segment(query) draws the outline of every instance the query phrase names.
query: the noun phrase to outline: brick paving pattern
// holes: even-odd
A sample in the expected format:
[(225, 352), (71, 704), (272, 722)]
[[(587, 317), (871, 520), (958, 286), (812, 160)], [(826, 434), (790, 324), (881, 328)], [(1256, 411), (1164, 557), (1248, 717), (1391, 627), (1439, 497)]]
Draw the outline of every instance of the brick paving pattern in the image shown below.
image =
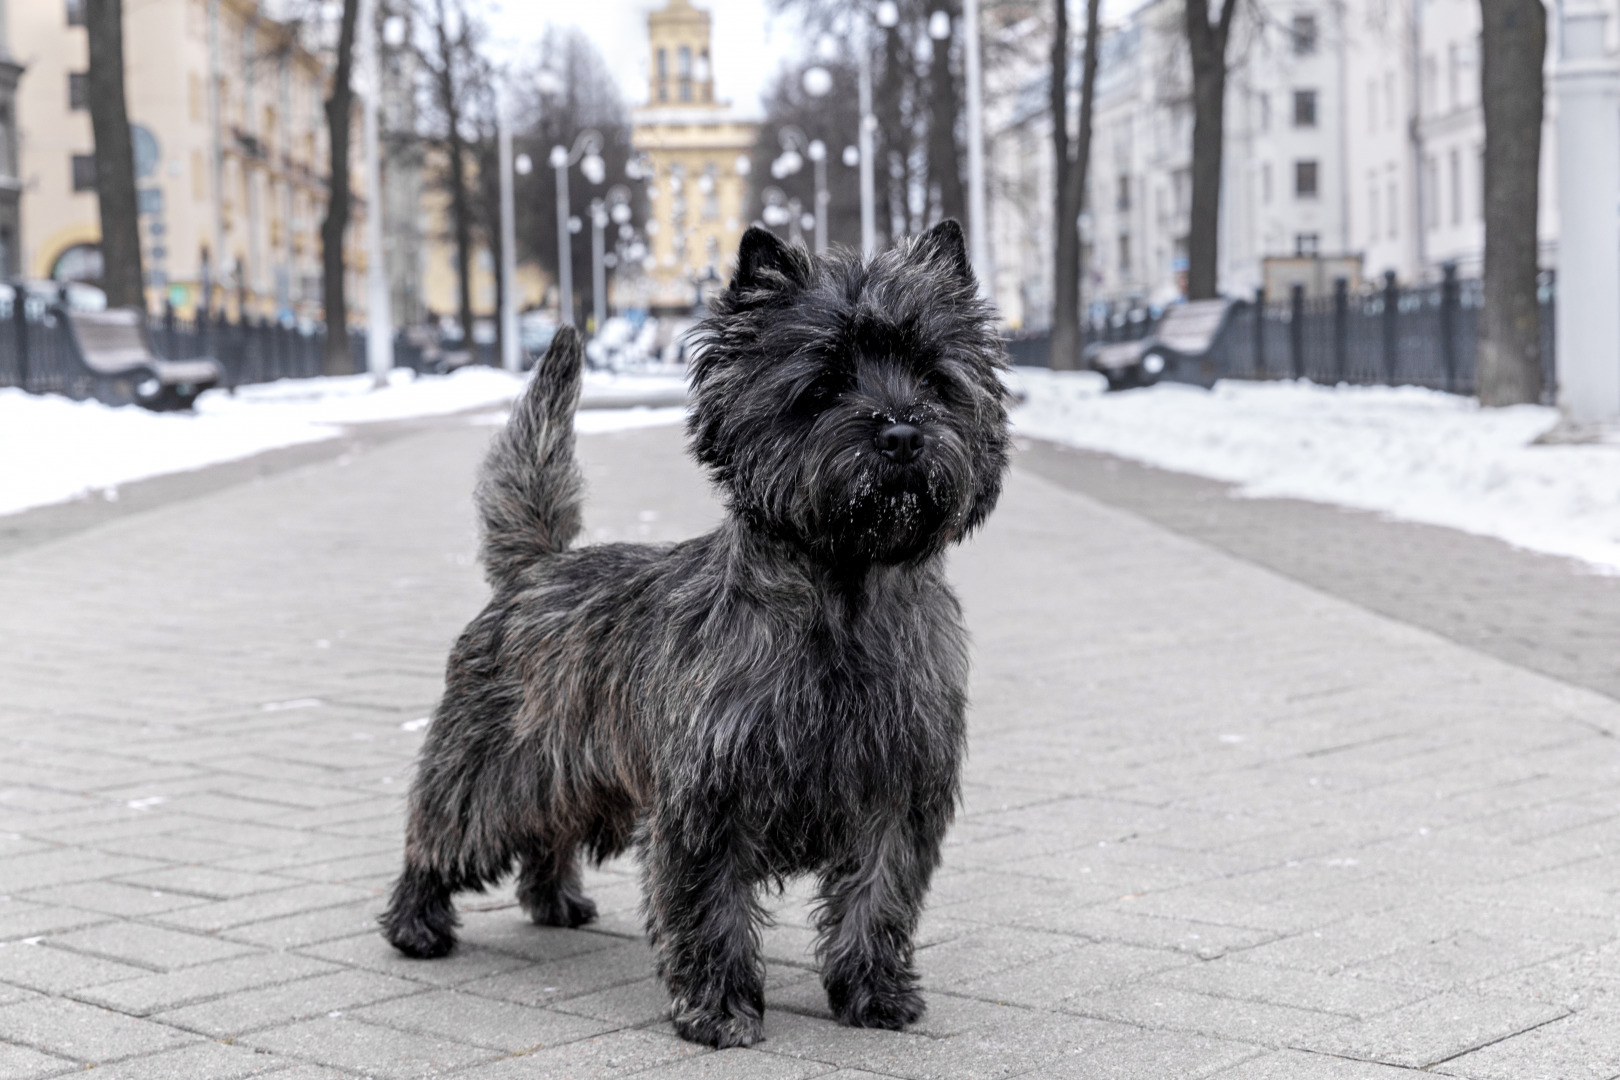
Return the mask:
[[(372, 923), (398, 860), (403, 792), (450, 641), (485, 595), (473, 557), (470, 478), (490, 429), (456, 420), (287, 462), (289, 470), (224, 487), (202, 480), (130, 513), (20, 527), (0, 575), (0, 1080), (83, 1073), (113, 1080), (386, 1077), (854, 1078), (862, 1076), (1314, 1080), (1393, 1080), (1418, 1073), (1489, 1080), (1582, 1080), (1620, 1076), (1620, 707), (1577, 662), (1566, 677), (1345, 593), (1348, 573), (1320, 582), (1102, 503), (1020, 465), (990, 529), (952, 559), (977, 645), (967, 796), (920, 932), (929, 1015), (908, 1033), (853, 1031), (831, 1023), (814, 970), (804, 888), (773, 901), (765, 1042), (750, 1050), (713, 1053), (673, 1038), (639, 929), (637, 877), (627, 861), (589, 873), (602, 921), (581, 932), (529, 927), (507, 890), (463, 898), (464, 948), (448, 960), (415, 963), (393, 954)], [(673, 539), (706, 528), (718, 511), (668, 428), (582, 439), (591, 489), (588, 530), (599, 539)], [(1320, 549), (1347, 547), (1327, 519)]]

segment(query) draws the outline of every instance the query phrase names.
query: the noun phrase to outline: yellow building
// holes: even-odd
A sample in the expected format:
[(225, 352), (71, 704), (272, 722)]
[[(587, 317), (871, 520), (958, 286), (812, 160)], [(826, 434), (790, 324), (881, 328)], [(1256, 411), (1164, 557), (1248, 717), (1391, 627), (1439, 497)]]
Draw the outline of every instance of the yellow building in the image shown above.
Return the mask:
[(743, 217), (748, 188), (747, 162), (756, 138), (756, 125), (737, 117), (727, 103), (715, 101), (710, 58), (711, 18), (708, 12), (693, 7), (688, 0), (669, 0), (666, 8), (648, 15), (651, 56), (648, 106), (633, 110), (633, 145), (648, 183), (648, 306), (655, 311), (689, 311), (703, 288), (728, 277), (745, 224)]
[[(263, 16), (255, 0), (144, 0), (124, 5), (126, 96), (135, 133), (143, 260), (154, 308), (166, 299), (188, 314), (207, 287), (215, 307), (236, 315), (321, 317), (319, 228), (326, 206), (327, 141), (323, 105), (327, 87), (325, 67), (285, 27)], [(94, 184), (94, 144), (83, 84), (88, 50), (81, 0), (30, 0), (10, 5), (12, 51), (28, 68), (16, 97), (23, 199), (21, 268), (35, 278), (99, 277), (99, 216)], [(348, 242), (349, 296), (363, 296), (365, 204), (356, 197)], [(357, 122), (352, 185), (361, 185)]]

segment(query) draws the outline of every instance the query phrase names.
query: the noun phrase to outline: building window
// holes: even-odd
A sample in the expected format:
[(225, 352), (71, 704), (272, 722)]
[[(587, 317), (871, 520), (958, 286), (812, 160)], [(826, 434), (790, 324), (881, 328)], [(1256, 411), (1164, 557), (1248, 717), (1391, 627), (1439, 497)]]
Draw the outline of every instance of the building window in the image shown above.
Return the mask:
[(659, 48), (656, 53), (656, 67), (658, 82), (658, 100), (663, 101), (668, 101), (668, 89), (667, 85), (668, 75), (668, 63), (667, 50)]
[(1463, 188), (1461, 158), (1458, 150), (1452, 149), (1449, 154), (1450, 175), (1451, 183), (1451, 224), (1456, 225), (1461, 224), (1462, 216)]
[(96, 179), (95, 158), (93, 154), (88, 155), (73, 155), (71, 161), (72, 184), (74, 193), (96, 190)]
[(1317, 24), (1314, 14), (1295, 14), (1292, 19), (1291, 30), (1292, 51), (1297, 56), (1305, 56), (1314, 54), (1317, 47)]
[(1369, 134), (1375, 134), (1377, 126), (1378, 104), (1378, 86), (1376, 80), (1369, 79), (1367, 85), (1367, 101), (1368, 113), (1367, 128)]
[(690, 102), (692, 98), (692, 55), (689, 47), (684, 45), (679, 47), (677, 54), (677, 73), (679, 80), (679, 100), (683, 102)]
[(1131, 186), (1129, 176), (1120, 175), (1117, 180), (1116, 210), (1122, 212), (1129, 211), (1131, 207)]
[(1311, 198), (1316, 198), (1318, 194), (1318, 163), (1314, 160), (1301, 160), (1295, 162), (1295, 196), (1302, 199)]
[(1271, 114), (1269, 94), (1262, 93), (1258, 95), (1259, 111), (1259, 130), (1263, 133), (1269, 131), (1271, 123)]
[(1129, 233), (1120, 235), (1118, 239), (1119, 271), (1122, 276), (1131, 273), (1131, 246)]
[(1398, 234), (1399, 204), (1398, 184), (1395, 174), (1395, 169), (1391, 165), (1387, 182), (1386, 218), (1388, 223), (1387, 230), (1388, 239), (1396, 239)]
[(1438, 228), (1440, 215), (1439, 208), (1439, 168), (1438, 161), (1433, 155), (1425, 158), (1420, 191), (1421, 202), (1427, 229), (1432, 232)]
[(85, 0), (66, 0), (65, 4), (67, 25), (72, 26), (85, 26)]
[(1368, 173), (1368, 229), (1367, 234), (1370, 241), (1376, 240), (1379, 235), (1379, 200), (1376, 173)]
[(1263, 205), (1269, 205), (1272, 200), (1272, 190), (1273, 186), (1271, 164), (1267, 162), (1261, 165), (1261, 179), (1262, 201)]
[(1296, 257), (1316, 258), (1320, 253), (1320, 236), (1316, 233), (1302, 233), (1295, 236)]
[(69, 72), (68, 77), (68, 87), (69, 107), (70, 111), (81, 111), (88, 108), (87, 84), (87, 73), (79, 72)]
[(1293, 125), (1297, 128), (1313, 128), (1317, 126), (1317, 93), (1313, 90), (1296, 90), (1293, 94)]

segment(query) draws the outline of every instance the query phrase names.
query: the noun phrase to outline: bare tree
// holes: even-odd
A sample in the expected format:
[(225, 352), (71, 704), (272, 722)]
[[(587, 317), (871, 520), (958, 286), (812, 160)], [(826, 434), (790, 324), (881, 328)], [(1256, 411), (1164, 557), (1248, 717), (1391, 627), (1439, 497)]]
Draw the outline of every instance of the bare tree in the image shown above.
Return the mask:
[[(343, 0), (331, 90), (324, 104), (329, 136), (328, 202), (321, 230), (324, 314), (327, 328), (323, 369), (327, 375), (349, 374), (353, 371), (348, 339), (344, 244), (351, 214), (350, 161), (350, 131), (353, 107), (352, 66), (359, 0)], [(369, 212), (380, 213), (381, 207), (371, 207)]]
[(1225, 89), (1228, 70), (1227, 47), (1238, 0), (1222, 0), (1215, 24), (1210, 22), (1209, 0), (1184, 0), (1184, 22), (1193, 76), (1193, 147), (1191, 169), (1191, 202), (1188, 235), (1188, 273), (1187, 296), (1191, 301), (1216, 297), (1219, 232), (1219, 205), (1222, 170)]
[(474, 321), (471, 296), (471, 265), (475, 224), (475, 197), (469, 171), (470, 144), (468, 135), (490, 111), (488, 92), (491, 83), (489, 67), (480, 52), (484, 27), (473, 18), (462, 0), (455, 0), (454, 9), (447, 8), (446, 0), (435, 0), (424, 14), (432, 40), (421, 56), (430, 86), (430, 97), (437, 120), (436, 142), (443, 154), (443, 171), (440, 181), (450, 200), (451, 230), (458, 283), (457, 312), (464, 347), (472, 348)]
[(1083, 269), (1078, 223), (1087, 186), (1100, 30), (1100, 0), (1088, 0), (1077, 135), (1071, 142), (1068, 129), (1068, 66), (1069, 50), (1066, 0), (1055, 0), (1051, 98), (1055, 171), (1056, 233), (1054, 240), (1054, 284), (1049, 366), (1059, 370), (1071, 370), (1078, 366), (1080, 347), (1080, 281)]
[[(750, 176), (757, 178), (751, 196), (754, 214), (760, 214), (762, 189), (773, 184), (789, 199), (797, 199), (804, 208), (814, 208), (814, 166), (807, 160), (795, 174), (773, 178), (770, 165), (783, 151), (778, 133), (789, 125), (799, 128), (809, 140), (821, 139), (827, 150), (828, 242), (858, 248), (861, 240), (859, 172), (840, 163), (840, 151), (859, 127), (857, 58), (845, 54), (834, 60), (817, 61), (832, 77), (832, 90), (821, 98), (812, 98), (803, 90), (804, 65), (784, 68), (765, 95), (765, 116), (752, 154)], [(786, 238), (791, 232), (778, 225), (775, 229)], [(882, 208), (882, 190), (877, 205)]]
[(1539, 302), (1537, 298), (1539, 169), (1544, 100), (1543, 67), (1546, 44), (1546, 12), (1542, 0), (1482, 0), (1482, 101), (1485, 125), (1484, 198), (1485, 233), (1482, 320), (1479, 347), (1478, 394), (1483, 405), (1502, 406), (1539, 401), (1542, 387)]
[[(588, 206), (592, 198), (602, 196), (624, 177), (632, 153), (630, 116), (610, 67), (588, 39), (576, 30), (553, 29), (544, 36), (532, 74), (514, 79), (515, 85), (532, 88), (515, 106), (514, 151), (529, 154), (535, 166), (530, 175), (518, 177), (515, 186), (517, 256), (537, 262), (555, 280), (560, 280), (556, 172), (547, 162), (552, 147), (572, 148), (581, 133), (590, 128), (602, 136), (603, 184), (592, 184), (579, 162), (570, 168), (571, 212), (589, 226)], [(570, 262), (576, 312), (590, 312), (594, 305), (590, 236), (585, 230), (570, 244)], [(646, 218), (645, 185), (630, 182), (631, 228)]]
[(85, 11), (89, 51), (88, 93), (95, 147), (95, 169), (101, 228), (101, 249), (103, 260), (103, 285), (110, 305), (145, 307), (133, 145), (126, 105), (122, 29), (122, 0), (88, 0)]

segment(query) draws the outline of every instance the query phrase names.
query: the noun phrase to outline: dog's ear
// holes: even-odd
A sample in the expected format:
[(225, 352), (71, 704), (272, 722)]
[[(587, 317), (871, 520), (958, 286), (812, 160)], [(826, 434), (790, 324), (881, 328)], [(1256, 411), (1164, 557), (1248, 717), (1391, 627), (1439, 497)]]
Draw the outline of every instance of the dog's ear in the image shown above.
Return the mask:
[(977, 286), (961, 226), (955, 219), (947, 218), (922, 235), (919, 239), (914, 250), (922, 261), (935, 263), (952, 272), (963, 282), (971, 286)]
[(802, 285), (807, 280), (809, 268), (804, 253), (789, 246), (770, 231), (756, 225), (749, 228), (741, 238), (736, 267), (729, 287), (734, 294), (757, 291), (782, 291)]

